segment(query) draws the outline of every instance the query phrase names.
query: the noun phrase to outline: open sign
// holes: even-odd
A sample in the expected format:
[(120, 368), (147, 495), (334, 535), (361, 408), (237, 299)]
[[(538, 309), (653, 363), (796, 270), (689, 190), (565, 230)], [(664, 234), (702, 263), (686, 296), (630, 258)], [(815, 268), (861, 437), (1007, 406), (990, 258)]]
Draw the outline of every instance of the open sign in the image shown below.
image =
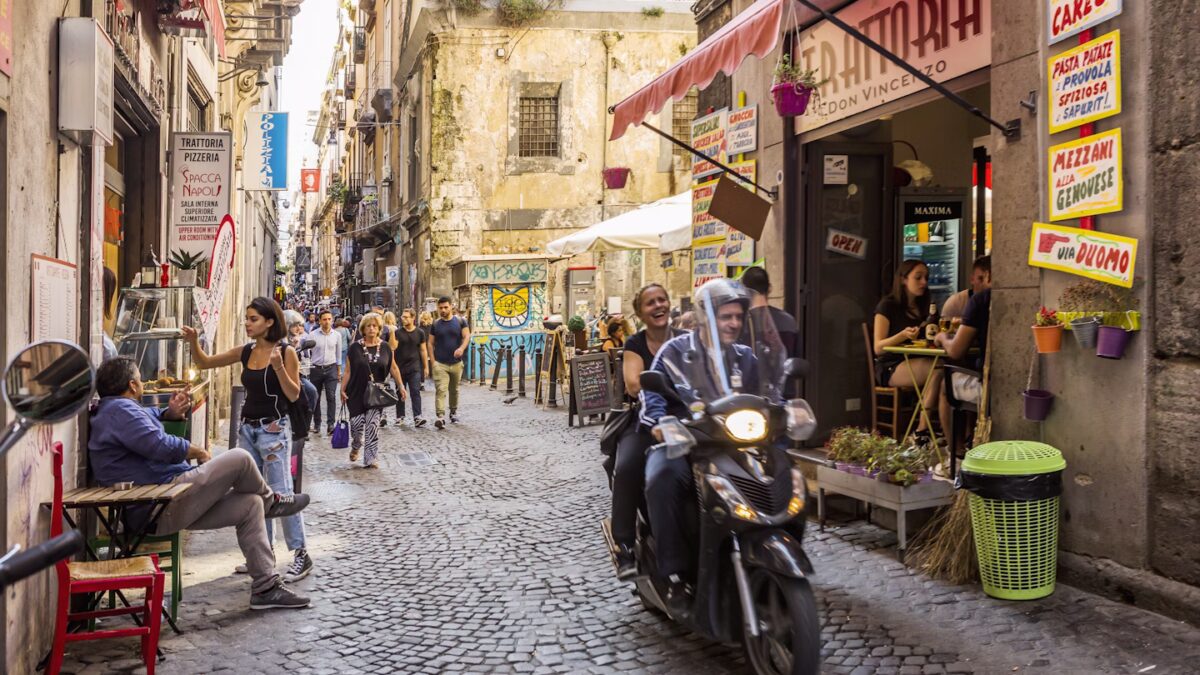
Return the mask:
[(867, 239), (834, 229), (829, 229), (826, 242), (826, 250), (862, 260), (866, 258)]

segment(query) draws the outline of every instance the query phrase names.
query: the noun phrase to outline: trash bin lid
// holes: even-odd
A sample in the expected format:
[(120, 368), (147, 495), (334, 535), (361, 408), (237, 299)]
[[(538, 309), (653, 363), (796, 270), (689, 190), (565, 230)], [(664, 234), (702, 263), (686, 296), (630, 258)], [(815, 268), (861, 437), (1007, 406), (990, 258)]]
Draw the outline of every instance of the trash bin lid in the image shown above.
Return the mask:
[(987, 475), (1033, 475), (1065, 470), (1066, 463), (1060, 451), (1054, 447), (1041, 443), (1029, 441), (999, 441), (985, 444), (970, 450), (962, 462), (961, 469), (966, 472)]

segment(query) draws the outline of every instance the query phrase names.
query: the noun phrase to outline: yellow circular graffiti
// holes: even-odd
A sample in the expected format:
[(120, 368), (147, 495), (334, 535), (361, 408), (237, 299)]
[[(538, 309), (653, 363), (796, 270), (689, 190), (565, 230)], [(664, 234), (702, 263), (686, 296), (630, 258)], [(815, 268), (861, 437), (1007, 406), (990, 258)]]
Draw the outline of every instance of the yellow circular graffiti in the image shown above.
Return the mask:
[(529, 286), (524, 286), (514, 291), (507, 291), (498, 287), (492, 287), (492, 299), (493, 313), (496, 324), (505, 328), (518, 328), (524, 325), (528, 319), (530, 290)]

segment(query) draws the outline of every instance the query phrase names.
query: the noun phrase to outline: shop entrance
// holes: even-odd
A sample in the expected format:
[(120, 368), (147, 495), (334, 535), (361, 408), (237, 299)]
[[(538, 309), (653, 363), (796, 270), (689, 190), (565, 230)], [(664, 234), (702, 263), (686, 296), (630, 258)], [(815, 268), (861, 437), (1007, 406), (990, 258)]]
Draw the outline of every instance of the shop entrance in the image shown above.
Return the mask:
[(807, 171), (805, 264), (798, 312), (803, 318), (807, 359), (814, 364), (807, 382), (807, 399), (812, 403), (821, 426), (817, 438), (823, 438), (835, 427), (860, 424), (870, 408), (866, 387), (869, 376), (861, 325), (869, 321), (894, 265), (891, 252), (894, 248), (892, 218), (892, 152), (889, 144), (820, 142), (805, 145)]

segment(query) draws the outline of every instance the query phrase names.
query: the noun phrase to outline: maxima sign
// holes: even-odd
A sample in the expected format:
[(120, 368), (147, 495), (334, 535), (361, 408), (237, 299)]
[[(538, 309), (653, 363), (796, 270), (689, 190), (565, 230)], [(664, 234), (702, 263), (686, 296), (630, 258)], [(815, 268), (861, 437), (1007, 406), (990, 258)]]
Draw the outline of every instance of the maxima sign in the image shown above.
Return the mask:
[[(991, 65), (990, 0), (861, 0), (837, 13), (838, 17), (937, 82), (943, 82)], [(796, 118), (797, 130), (801, 132), (812, 130), (927, 88), (924, 83), (887, 60), (826, 20), (802, 33), (796, 49), (796, 61), (806, 69), (816, 69), (818, 79), (829, 78), (809, 106), (807, 114)]]

